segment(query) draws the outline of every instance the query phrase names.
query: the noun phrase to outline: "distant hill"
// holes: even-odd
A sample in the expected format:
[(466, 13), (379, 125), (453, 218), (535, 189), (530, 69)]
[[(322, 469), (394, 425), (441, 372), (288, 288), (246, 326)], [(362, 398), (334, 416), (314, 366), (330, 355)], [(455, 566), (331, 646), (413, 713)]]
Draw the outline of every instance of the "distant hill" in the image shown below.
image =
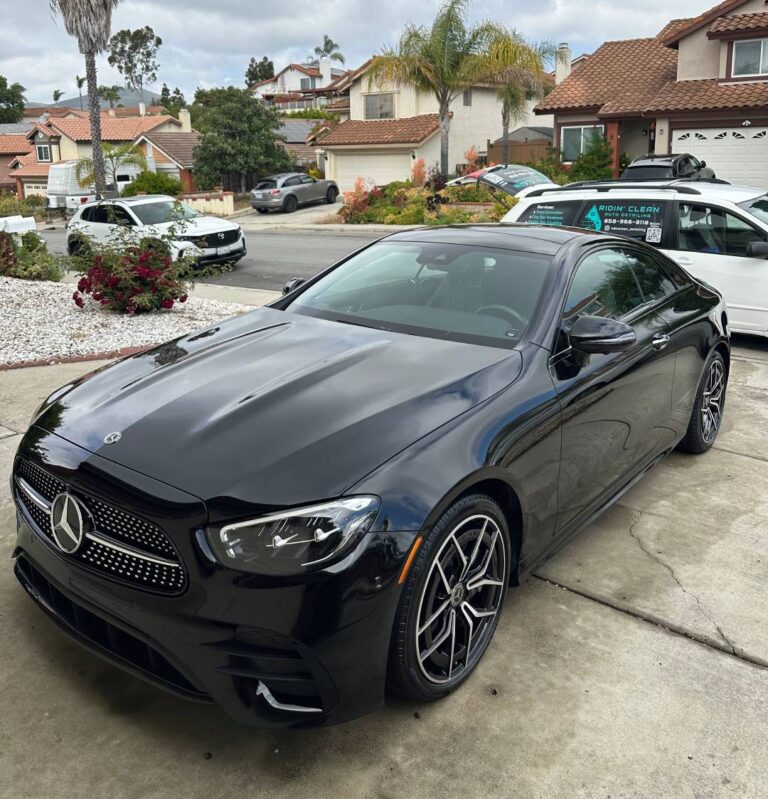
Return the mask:
[[(57, 106), (78, 109), (80, 108), (80, 99), (78, 95), (67, 98), (62, 98), (58, 103), (54, 104), (52, 100), (46, 102), (28, 101), (24, 104), (29, 108)], [(120, 98), (119, 105), (127, 106), (137, 106), (140, 101), (140, 97), (139, 93), (123, 86), (120, 90)], [(144, 101), (147, 106), (159, 103), (159, 94), (145, 89), (144, 96)], [(84, 90), (83, 97), (83, 109), (87, 110), (88, 106), (87, 96)], [(101, 106), (104, 110), (109, 108), (109, 102), (102, 101)]]

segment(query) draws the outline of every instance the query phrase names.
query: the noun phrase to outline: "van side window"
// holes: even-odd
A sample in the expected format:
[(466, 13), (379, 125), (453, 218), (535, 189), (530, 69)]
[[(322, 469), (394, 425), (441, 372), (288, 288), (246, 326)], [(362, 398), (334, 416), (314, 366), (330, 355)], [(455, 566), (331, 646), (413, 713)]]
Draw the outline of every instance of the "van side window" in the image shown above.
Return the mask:
[(667, 204), (665, 201), (644, 199), (614, 199), (608, 198), (586, 202), (576, 225), (588, 229), (608, 233), (624, 235), (657, 246), (661, 244)]
[(678, 208), (678, 250), (714, 254), (721, 254), (747, 258), (747, 245), (752, 242), (766, 242), (765, 235), (737, 216), (718, 207), (698, 204), (680, 202)]
[(569, 226), (573, 225), (582, 203), (581, 199), (562, 202), (539, 202), (531, 205), (523, 211), (517, 222), (549, 226)]

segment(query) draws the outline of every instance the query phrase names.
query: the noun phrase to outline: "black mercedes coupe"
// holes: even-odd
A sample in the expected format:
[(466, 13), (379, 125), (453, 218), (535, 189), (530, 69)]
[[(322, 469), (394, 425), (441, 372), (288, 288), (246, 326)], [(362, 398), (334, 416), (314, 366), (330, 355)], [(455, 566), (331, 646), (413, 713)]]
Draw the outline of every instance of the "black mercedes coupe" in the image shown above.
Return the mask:
[(383, 704), (387, 691), (418, 701), (438, 700), (468, 679), (491, 643), (506, 593), (676, 447), (697, 454), (711, 448), (721, 424), (730, 359), (726, 310), (719, 294), (649, 246), (616, 236), (548, 227), (500, 225), (421, 229), (397, 233), (362, 249), (306, 282), (291, 281), (283, 297), (268, 306), (122, 360), (58, 390), (38, 409), (19, 448), (11, 480), (19, 520), (14, 572), (31, 597), (71, 636), (101, 656), (184, 697), (217, 703), (242, 723), (293, 727), (345, 721)]

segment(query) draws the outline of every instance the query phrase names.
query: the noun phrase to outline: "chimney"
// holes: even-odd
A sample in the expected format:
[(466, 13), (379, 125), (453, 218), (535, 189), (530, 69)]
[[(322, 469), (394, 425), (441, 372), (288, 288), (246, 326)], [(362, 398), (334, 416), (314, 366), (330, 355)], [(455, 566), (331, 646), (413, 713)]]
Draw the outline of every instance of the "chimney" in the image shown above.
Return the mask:
[(181, 124), (181, 132), (187, 133), (192, 132), (191, 119), (190, 111), (186, 108), (182, 108), (179, 112), (179, 120)]
[(560, 43), (557, 49), (557, 53), (555, 71), (555, 84), (558, 85), (570, 75), (572, 67), (572, 56), (571, 49), (568, 43)]
[(115, 109), (110, 107), (107, 112), (110, 117), (116, 117), (116, 113)]
[(319, 87), (325, 87), (333, 80), (331, 63), (330, 59), (324, 58), (319, 60), (319, 68), (321, 75), (319, 82)]
[(146, 106), (144, 102), (139, 102), (139, 116), (143, 117), (146, 116)]

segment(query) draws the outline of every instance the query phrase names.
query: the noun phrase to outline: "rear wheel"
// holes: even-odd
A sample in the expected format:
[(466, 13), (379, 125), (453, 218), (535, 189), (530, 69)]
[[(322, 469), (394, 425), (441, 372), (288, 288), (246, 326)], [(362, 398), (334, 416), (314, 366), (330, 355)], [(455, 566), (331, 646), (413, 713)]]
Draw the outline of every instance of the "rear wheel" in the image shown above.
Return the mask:
[(294, 195), (288, 195), (285, 200), (283, 204), (283, 208), (284, 212), (288, 213), (292, 213), (297, 209), (298, 205), (298, 201)]
[(695, 454), (700, 454), (711, 448), (717, 437), (722, 421), (727, 383), (725, 363), (722, 355), (715, 350), (709, 357), (697, 392), (693, 409), (686, 434), (679, 446), (681, 450)]
[(404, 586), (397, 614), (392, 643), (388, 677), (391, 690), (402, 697), (425, 701), (435, 700), (450, 693), (468, 678), (485, 652), (495, 631), (509, 581), (510, 555), (510, 537), (504, 516), (497, 504), (487, 496), (476, 494), (462, 498), (447, 510), (423, 541)]
[(326, 193), (325, 200), (326, 204), (334, 204), (338, 196), (338, 190), (332, 186), (328, 188)]

